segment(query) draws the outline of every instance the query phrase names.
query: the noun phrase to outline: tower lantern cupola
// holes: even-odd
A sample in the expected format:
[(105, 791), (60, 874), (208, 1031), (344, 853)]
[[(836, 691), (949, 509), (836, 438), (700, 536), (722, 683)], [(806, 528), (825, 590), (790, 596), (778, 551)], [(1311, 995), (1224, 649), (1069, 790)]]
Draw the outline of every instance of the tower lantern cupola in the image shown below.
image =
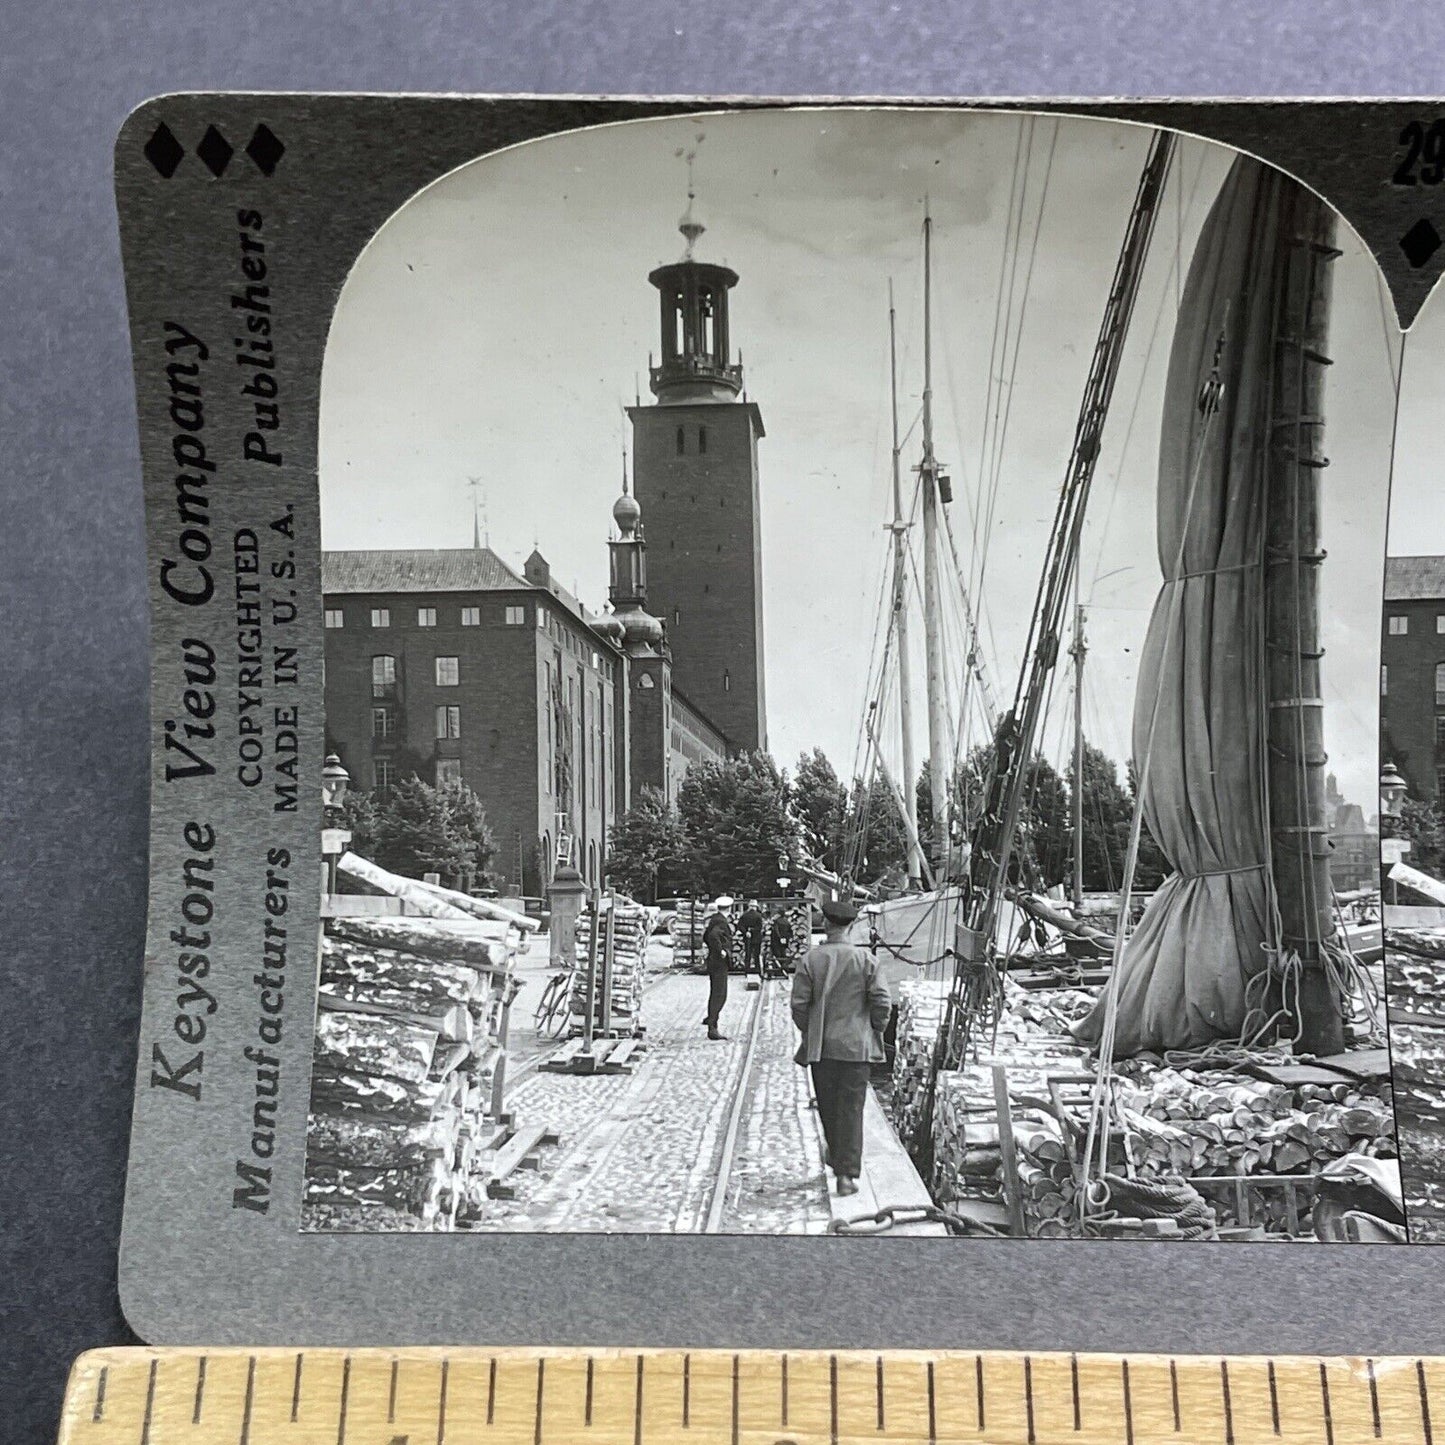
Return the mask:
[(687, 245), (681, 261), (652, 270), (648, 279), (660, 292), (661, 364), (649, 367), (651, 389), (661, 404), (735, 400), (743, 386), (742, 366), (731, 364), (728, 319), (728, 292), (739, 280), (737, 273), (725, 266), (694, 260), (693, 247), (706, 228), (692, 218), (692, 197), (689, 193), (689, 206), (679, 226)]
[(614, 612), (609, 621), (619, 624), (622, 645), (630, 651), (638, 647), (654, 650), (663, 645), (665, 632), (662, 621), (646, 612), (647, 591), (646, 548), (641, 525), (641, 509), (629, 487), (624, 459), (623, 490), (614, 505), (613, 516), (619, 536), (609, 543), (610, 563), (609, 601)]

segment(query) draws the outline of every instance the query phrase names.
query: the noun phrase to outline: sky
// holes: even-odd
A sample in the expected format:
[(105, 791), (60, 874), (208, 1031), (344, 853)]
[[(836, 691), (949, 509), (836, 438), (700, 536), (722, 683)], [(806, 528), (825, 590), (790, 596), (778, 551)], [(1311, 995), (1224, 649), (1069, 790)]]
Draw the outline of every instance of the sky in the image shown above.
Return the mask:
[[(481, 478), (490, 545), (516, 567), (537, 542), (558, 576), (597, 611), (606, 600), (606, 542), (629, 434), (625, 414), (659, 345), (651, 267), (679, 258), (691, 153), (699, 256), (737, 269), (730, 329), (768, 433), (759, 446), (769, 743), (782, 766), (816, 744), (847, 774), (857, 759), (891, 508), (887, 286), (895, 285), (905, 485), (918, 458), (921, 389), (921, 230), (926, 195), (934, 226), (934, 383), (937, 454), (955, 478), (951, 520), (965, 575), (981, 600), (985, 659), (995, 694), (1010, 698), (1092, 350), (1150, 132), (1115, 122), (979, 113), (863, 110), (764, 112), (624, 123), (529, 143), (459, 168), (396, 212), (357, 261), (338, 304), (323, 368), (320, 452), (323, 536), (327, 548), (467, 546), (472, 538), (472, 477)], [(1121, 764), (1126, 756), (1137, 659), (1159, 580), (1153, 509), (1160, 409), (1181, 270), (1232, 156), (1225, 149), (1186, 138), (1177, 150), (1107, 423), (1080, 555), (1089, 649), (1084, 692), (1086, 734)], [(1324, 482), (1326, 743), (1343, 793), (1374, 811), (1379, 608), (1399, 338), (1372, 259), (1343, 224), (1335, 268)], [(1445, 379), (1445, 320), (1435, 306), (1407, 346), (1396, 455), (1396, 551), (1445, 550), (1445, 509), (1433, 501), (1433, 398)], [(1062, 762), (1069, 701), (1061, 679), (1042, 747)], [(915, 707), (915, 747), (924, 751), (922, 698)], [(1004, 253), (1010, 212), (1020, 217), (1015, 247)], [(1000, 365), (997, 336), (1014, 339)]]

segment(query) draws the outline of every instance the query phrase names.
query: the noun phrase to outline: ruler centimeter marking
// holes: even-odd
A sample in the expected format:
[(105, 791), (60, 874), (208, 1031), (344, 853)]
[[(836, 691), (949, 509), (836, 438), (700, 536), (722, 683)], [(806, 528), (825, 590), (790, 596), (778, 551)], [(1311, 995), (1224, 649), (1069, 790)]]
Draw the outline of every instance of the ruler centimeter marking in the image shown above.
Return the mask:
[(498, 1349), (276, 1350), (134, 1348), (95, 1351), (77, 1361), (68, 1392), (60, 1445), (574, 1445), (859, 1445), (957, 1445), (1362, 1445), (1367, 1442), (1434, 1445), (1431, 1388), (1445, 1377), (1445, 1359), (1350, 1359), (953, 1352)]

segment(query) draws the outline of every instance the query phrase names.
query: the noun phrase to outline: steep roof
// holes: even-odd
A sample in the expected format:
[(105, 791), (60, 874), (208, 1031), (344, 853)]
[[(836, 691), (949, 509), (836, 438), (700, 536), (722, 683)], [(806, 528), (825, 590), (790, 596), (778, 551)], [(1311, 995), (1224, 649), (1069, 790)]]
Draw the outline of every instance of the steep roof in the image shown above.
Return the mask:
[(1428, 600), (1445, 598), (1445, 556), (1435, 555), (1387, 557), (1384, 596), (1386, 601)]
[(322, 591), (328, 595), (379, 593), (417, 593), (531, 590), (531, 584), (505, 564), (494, 552), (486, 548), (448, 549), (324, 551), (322, 557)]

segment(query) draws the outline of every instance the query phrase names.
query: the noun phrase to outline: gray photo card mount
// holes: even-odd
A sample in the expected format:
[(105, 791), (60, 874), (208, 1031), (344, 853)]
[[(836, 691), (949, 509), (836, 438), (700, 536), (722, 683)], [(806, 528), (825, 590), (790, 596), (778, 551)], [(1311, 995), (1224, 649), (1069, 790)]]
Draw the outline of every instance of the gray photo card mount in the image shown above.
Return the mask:
[[(1284, 1305), (1304, 1285), (1370, 1306), (1385, 1257), (1405, 1296), (1439, 1257), (1418, 1246), (1444, 1237), (1445, 515), (1435, 468), (1445, 322), (1425, 301), (1445, 262), (1445, 109), (1436, 103), (892, 102), (177, 95), (148, 102), (124, 124), (115, 156), (146, 495), (154, 661), (150, 928), (120, 1283), (129, 1320), (148, 1340), (1190, 1348), (1358, 1349), (1347, 1323)], [(1183, 1272), (1211, 1283), (1184, 1319), (1157, 1311)]]

